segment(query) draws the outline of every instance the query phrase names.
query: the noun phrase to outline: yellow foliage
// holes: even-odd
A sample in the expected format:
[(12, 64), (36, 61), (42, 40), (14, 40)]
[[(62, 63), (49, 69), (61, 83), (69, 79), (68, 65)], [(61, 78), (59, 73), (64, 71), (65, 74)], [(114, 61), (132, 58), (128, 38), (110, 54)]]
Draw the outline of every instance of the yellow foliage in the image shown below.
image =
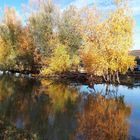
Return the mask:
[(103, 70), (105, 70), (106, 65), (104, 60), (104, 56), (103, 58), (101, 51), (96, 48), (92, 48), (94, 47), (92, 45), (94, 44), (85, 44), (88, 46), (83, 46), (83, 48), (81, 56), (82, 60), (83, 60), (84, 66), (87, 71), (88, 72), (96, 75), (100, 75), (99, 76), (103, 74)]
[(3, 64), (4, 60), (5, 61), (8, 54), (8, 48), (7, 50), (6, 45), (2, 38), (0, 36), (0, 55), (1, 53), (0, 58), (0, 64)]
[(54, 50), (52, 57), (51, 56), (48, 68), (44, 68), (42, 71), (42, 74), (45, 75), (55, 73), (62, 73), (67, 71), (70, 67), (71, 66), (70, 57), (67, 51), (67, 48), (63, 45), (59, 44)]
[[(101, 14), (99, 19), (99, 14), (98, 10), (94, 9), (91, 9), (86, 12), (83, 23), (88, 23), (82, 25), (83, 31), (83, 47), (81, 51), (81, 57), (84, 64), (85, 68), (88, 72), (96, 75), (103, 76), (111, 74), (112, 75), (116, 74), (116, 72), (122, 73), (123, 74), (127, 72), (129, 68), (133, 68), (135, 64), (134, 61), (134, 57), (130, 56), (129, 55), (129, 50), (132, 48), (133, 44), (133, 31), (134, 23), (133, 19), (127, 10), (129, 8), (124, 5), (117, 5), (116, 10), (113, 11), (106, 19), (102, 20), (99, 20), (103, 18), (102, 17)], [(117, 1), (122, 3), (124, 2), (122, 1)], [(95, 15), (92, 13), (96, 13)]]

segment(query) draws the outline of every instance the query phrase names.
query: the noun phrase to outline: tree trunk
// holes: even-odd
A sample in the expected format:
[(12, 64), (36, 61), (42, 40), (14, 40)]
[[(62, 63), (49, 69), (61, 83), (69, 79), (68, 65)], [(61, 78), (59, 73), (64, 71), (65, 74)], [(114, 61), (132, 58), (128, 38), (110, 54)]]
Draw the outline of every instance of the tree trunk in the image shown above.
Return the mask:
[(103, 78), (106, 83), (107, 81), (105, 74), (104, 76), (103, 74)]
[(115, 82), (115, 74), (111, 75), (113, 76), (113, 80), (112, 78), (114, 84)]
[(94, 89), (94, 85), (93, 74), (90, 74), (90, 76), (88, 80), (89, 84), (88, 82), (89, 86), (89, 87)]
[(120, 83), (119, 74), (117, 70), (116, 74), (117, 82)]
[(107, 82), (111, 81), (110, 80), (110, 78), (108, 74), (107, 75)]
[(112, 82), (112, 76), (113, 75), (109, 74), (109, 82)]

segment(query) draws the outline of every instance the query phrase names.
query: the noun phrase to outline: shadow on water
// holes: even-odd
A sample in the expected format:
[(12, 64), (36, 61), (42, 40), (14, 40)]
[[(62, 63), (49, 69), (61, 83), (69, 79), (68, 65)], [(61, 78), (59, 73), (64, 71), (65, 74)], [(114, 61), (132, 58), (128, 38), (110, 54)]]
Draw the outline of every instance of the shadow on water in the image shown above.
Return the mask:
[(127, 140), (129, 136), (129, 128), (130, 128), (128, 119), (131, 113), (131, 107), (125, 104), (124, 96), (119, 95), (115, 94), (111, 94), (108, 87), (106, 94), (94, 91), (92, 93), (88, 93), (84, 92), (82, 95), (80, 92), (80, 87), (78, 87), (73, 84), (67, 85), (47, 80), (35, 81), (36, 80), (21, 77), (17, 77), (5, 75), (0, 77), (0, 139), (11, 140), (25, 140), (23, 139), (32, 140), (96, 140)]

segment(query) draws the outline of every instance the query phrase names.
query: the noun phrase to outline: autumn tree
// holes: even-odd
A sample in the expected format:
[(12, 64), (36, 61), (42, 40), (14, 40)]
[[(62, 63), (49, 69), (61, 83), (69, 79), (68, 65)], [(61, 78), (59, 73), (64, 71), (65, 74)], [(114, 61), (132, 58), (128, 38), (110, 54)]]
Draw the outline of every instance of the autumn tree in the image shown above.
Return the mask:
[[(105, 81), (114, 81), (120, 82), (119, 79), (119, 73), (124, 74), (126, 73), (129, 68), (133, 68), (134, 64), (135, 65), (133, 57), (129, 55), (129, 50), (132, 48), (133, 44), (133, 20), (131, 16), (128, 11), (128, 7), (125, 6), (123, 2), (122, 2), (118, 5), (117, 3), (116, 9), (106, 18), (105, 18), (101, 16), (96, 8), (92, 9), (88, 9), (84, 16), (87, 24), (88, 26), (83, 25), (83, 37), (84, 39), (83, 48), (81, 52), (81, 57), (85, 66), (85, 68), (89, 73), (100, 76), (103, 76)], [(93, 16), (93, 9), (95, 14)]]
[(41, 52), (42, 56), (49, 57), (51, 53), (53, 48), (52, 44), (50, 44), (50, 40), (51, 40), (55, 37), (53, 36), (55, 33), (55, 26), (57, 17), (56, 15), (57, 9), (54, 4), (50, 1), (51, 0), (47, 1), (42, 0), (35, 4), (37, 8), (32, 10), (32, 11), (29, 17), (29, 26), (33, 37), (33, 41), (35, 48), (39, 50)]
[(63, 11), (63, 12), (61, 16), (58, 28), (59, 37), (60, 41), (64, 44), (67, 44), (69, 47), (71, 55), (72, 54), (73, 54), (78, 50), (81, 45), (82, 38), (79, 30), (79, 25), (81, 24), (80, 13), (76, 7), (72, 6), (71, 6), (67, 8)]
[(67, 48), (67, 47), (61, 44), (57, 44), (57, 45), (54, 50), (48, 64), (48, 68), (44, 68), (42, 71), (42, 74), (44, 75), (53, 74), (57, 74), (55, 73), (59, 74), (63, 73), (69, 70), (71, 65), (70, 56), (68, 53)]
[(27, 11), (28, 16), (24, 25), (21, 19), (14, 8), (6, 7), (2, 19), (0, 23), (0, 44), (1, 42), (0, 53), (2, 54), (0, 57), (0, 63), (1, 69), (31, 70), (35, 70), (37, 66), (40, 70), (43, 66), (43, 71), (51, 72), (56, 73), (62, 73), (68, 70), (74, 71), (78, 70), (79, 64), (83, 64), (84, 68), (89, 74), (93, 75), (102, 76), (106, 82), (119, 82), (119, 74), (125, 74), (129, 68), (132, 69), (135, 64), (133, 57), (129, 55), (129, 51), (133, 45), (133, 30), (134, 24), (133, 19), (129, 11), (126, 0), (114, 0), (114, 9), (110, 13), (106, 11), (104, 14), (98, 7), (93, 6), (89, 6), (81, 8), (77, 8), (74, 6), (68, 6), (65, 10), (61, 11), (51, 0), (40, 0), (36, 3), (32, 2)]
[(4, 14), (0, 27), (0, 38), (1, 46), (0, 51), (2, 55), (1, 54), (0, 63), (1, 65), (4, 70), (17, 70), (19, 71), (26, 70), (30, 71), (34, 69), (35, 59), (34, 55), (35, 51), (35, 48), (33, 44), (33, 38), (30, 29), (28, 25), (23, 26), (22, 24), (22, 20), (21, 19), (16, 12), (17, 11), (13, 8), (6, 7), (5, 10)]
[(14, 8), (12, 8), (6, 7), (4, 13), (2, 20), (0, 24), (0, 35), (1, 47), (0, 52), (1, 50), (1, 56), (2, 54), (0, 61), (1, 65), (3, 68), (4, 69), (9, 69), (14, 68), (14, 67), (16, 64), (17, 50), (19, 46), (18, 42), (18, 38), (20, 34), (21, 30), (21, 22), (20, 18), (16, 12)]
[(40, 60), (35, 60), (36, 56), (36, 54), (35, 56), (36, 52), (35, 48), (33, 44), (33, 38), (30, 30), (28, 26), (24, 26), (26, 27), (23, 27), (21, 33), (18, 38), (19, 49), (18, 47), (17, 52), (17, 63), (18, 69), (22, 70), (35, 71), (36, 69), (35, 70), (35, 65), (39, 63), (37, 62)]
[(79, 53), (79, 49), (82, 43), (82, 36), (80, 30), (81, 19), (80, 14), (80, 9), (79, 11), (77, 7), (71, 5), (63, 11), (60, 17), (58, 27), (58, 35), (60, 42), (64, 45), (68, 46), (68, 52), (70, 55), (70, 57), (72, 65), (71, 69), (74, 70), (78, 70), (78, 68), (80, 61)]

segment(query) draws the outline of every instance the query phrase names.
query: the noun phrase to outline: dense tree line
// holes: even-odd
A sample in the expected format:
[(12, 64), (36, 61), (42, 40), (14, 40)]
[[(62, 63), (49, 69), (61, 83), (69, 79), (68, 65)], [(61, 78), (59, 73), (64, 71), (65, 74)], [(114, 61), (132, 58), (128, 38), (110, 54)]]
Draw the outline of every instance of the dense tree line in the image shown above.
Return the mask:
[(103, 76), (105, 81), (119, 81), (118, 74), (121, 73), (126, 73), (129, 68), (132, 69), (135, 65), (133, 57), (129, 55), (129, 51), (133, 45), (133, 32), (134, 22), (128, 4), (125, 0), (121, 0), (112, 1), (114, 6), (113, 10), (109, 11), (102, 12), (98, 7), (94, 6), (90, 6), (79, 8), (71, 5), (63, 10), (59, 9), (52, 1), (48, 0), (41, 0), (37, 3), (31, 3), (25, 7), (25, 12), (27, 16), (26, 21), (23, 22), (21, 17), (17, 13), (15, 9), (16, 8), (6, 7), (3, 15), (0, 22), (0, 70), (26, 70), (31, 71), (35, 70), (39, 68), (41, 74), (45, 75), (54, 74), (58, 74), (63, 73), (67, 71), (78, 71), (82, 67), (86, 71), (92, 75)]

